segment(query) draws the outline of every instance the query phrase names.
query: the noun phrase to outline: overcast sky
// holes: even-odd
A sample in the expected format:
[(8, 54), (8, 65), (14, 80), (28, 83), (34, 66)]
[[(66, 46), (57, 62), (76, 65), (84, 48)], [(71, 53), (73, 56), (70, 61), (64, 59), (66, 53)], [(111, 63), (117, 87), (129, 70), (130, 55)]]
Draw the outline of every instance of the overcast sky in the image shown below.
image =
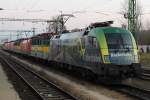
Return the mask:
[[(82, 28), (88, 26), (90, 23), (98, 21), (114, 20), (115, 22), (114, 26), (121, 26), (121, 23), (125, 21), (122, 15), (117, 12), (122, 12), (122, 4), (123, 4), (125, 0), (0, 0), (0, 8), (4, 8), (5, 10), (0, 11), (0, 17), (3, 18), (7, 17), (8, 18), (42, 18), (51, 19), (52, 17), (57, 15), (61, 13), (59, 12), (62, 11), (64, 13), (71, 13), (79, 11), (82, 13), (76, 13), (74, 18), (71, 18), (66, 24), (68, 29), (78, 28)], [(16, 22), (0, 22), (0, 30), (5, 29), (30, 29), (33, 27), (41, 28), (40, 29), (41, 31), (45, 31), (45, 28), (44, 23), (40, 23), (40, 25), (30, 23)], [(139, 3), (142, 8), (142, 13), (143, 11), (144, 15), (142, 15), (143, 20), (141, 21), (145, 23), (149, 20), (150, 8), (150, 0), (139, 0)], [(96, 13), (96, 12), (100, 12), (101, 13)]]

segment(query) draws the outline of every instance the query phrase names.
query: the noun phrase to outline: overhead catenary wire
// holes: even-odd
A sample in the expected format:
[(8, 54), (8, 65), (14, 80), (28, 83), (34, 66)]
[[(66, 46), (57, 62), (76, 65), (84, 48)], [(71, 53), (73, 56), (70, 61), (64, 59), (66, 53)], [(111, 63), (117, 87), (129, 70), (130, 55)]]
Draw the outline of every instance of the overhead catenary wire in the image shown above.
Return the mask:
[(40, 1), (41, 0), (37, 0), (33, 1), (33, 2), (29, 8), (29, 10), (31, 10), (35, 7), (37, 6)]

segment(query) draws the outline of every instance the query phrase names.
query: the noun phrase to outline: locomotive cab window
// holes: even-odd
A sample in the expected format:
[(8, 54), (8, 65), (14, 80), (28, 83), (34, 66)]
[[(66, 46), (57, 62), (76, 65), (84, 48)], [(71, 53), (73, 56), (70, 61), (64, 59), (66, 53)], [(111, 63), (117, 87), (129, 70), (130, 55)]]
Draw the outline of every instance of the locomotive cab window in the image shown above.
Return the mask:
[(89, 56), (98, 56), (99, 52), (99, 44), (96, 37), (90, 36), (89, 35), (88, 39), (87, 52)]
[(99, 46), (98, 42), (96, 38), (92, 39), (94, 40), (94, 47), (98, 49), (99, 47)]
[(131, 36), (129, 34), (123, 33), (105, 33), (105, 36), (108, 44), (108, 48), (111, 49), (132, 49), (133, 48)]
[(89, 36), (88, 38), (90, 46), (95, 47), (93, 48), (98, 48), (98, 43), (96, 37)]
[(93, 46), (93, 37), (89, 36), (88, 39), (90, 47), (91, 46)]

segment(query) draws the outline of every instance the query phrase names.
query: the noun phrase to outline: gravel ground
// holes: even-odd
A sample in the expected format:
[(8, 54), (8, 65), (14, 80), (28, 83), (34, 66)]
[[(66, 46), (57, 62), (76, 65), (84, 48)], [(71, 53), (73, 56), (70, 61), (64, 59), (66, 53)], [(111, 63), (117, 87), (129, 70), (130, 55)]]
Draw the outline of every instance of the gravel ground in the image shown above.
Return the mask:
[[(31, 91), (27, 85), (12, 71), (8, 66), (1, 61), (2, 67), (8, 78), (8, 80), (13, 86), (13, 87), (18, 94), (20, 96), (15, 98), (15, 99), (11, 98), (7, 98), (10, 96), (5, 97), (4, 99), (0, 99), (1, 100), (40, 100), (34, 93), (33, 95), (33, 91)], [(8, 94), (10, 91), (7, 91)]]
[(16, 56), (15, 58), (27, 64), (32, 66), (32, 69), (36, 70), (39, 74), (40, 73), (59, 86), (73, 95), (77, 97), (79, 98), (77, 99), (84, 100), (135, 100), (135, 99), (129, 96), (113, 90), (111, 90), (99, 84), (96, 84), (92, 82), (88, 82), (84, 80), (79, 79), (66, 74), (52, 69), (50, 71), (48, 68), (48, 70), (45, 68), (41, 68), (44, 66), (40, 66), (36, 64), (30, 63), (27, 61), (18, 59)]

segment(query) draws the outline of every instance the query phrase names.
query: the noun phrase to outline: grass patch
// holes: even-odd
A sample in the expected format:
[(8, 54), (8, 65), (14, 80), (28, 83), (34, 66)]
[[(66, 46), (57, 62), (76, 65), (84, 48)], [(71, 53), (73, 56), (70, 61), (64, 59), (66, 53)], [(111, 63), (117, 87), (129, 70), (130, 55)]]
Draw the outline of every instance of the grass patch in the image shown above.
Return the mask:
[(140, 58), (142, 65), (147, 66), (149, 66), (150, 68), (150, 53), (141, 53), (140, 56)]

